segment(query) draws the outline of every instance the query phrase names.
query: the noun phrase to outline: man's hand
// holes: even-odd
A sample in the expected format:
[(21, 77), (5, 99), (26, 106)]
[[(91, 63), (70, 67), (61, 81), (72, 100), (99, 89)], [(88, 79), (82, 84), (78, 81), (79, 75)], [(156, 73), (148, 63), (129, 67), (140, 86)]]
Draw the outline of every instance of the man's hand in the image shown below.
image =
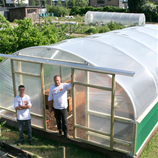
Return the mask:
[(53, 101), (48, 101), (49, 111), (51, 114), (52, 110), (52, 106), (51, 108), (52, 102)]
[(20, 105), (18, 106), (22, 109), (29, 109), (31, 107), (27, 104), (29, 103), (27, 101), (26, 105)]
[(52, 110), (52, 107), (49, 107), (49, 111), (51, 114)]
[(22, 110), (23, 109), (19, 106), (14, 109), (18, 110)]

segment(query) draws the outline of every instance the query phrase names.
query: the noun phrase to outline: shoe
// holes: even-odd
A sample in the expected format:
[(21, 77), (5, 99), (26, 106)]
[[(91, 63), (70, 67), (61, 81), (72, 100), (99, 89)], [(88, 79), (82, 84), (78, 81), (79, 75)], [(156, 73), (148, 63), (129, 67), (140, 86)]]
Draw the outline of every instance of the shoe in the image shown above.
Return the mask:
[(61, 137), (62, 135), (62, 131), (59, 131), (58, 136)]
[(69, 134), (64, 134), (64, 137), (69, 138)]
[(29, 141), (29, 144), (32, 145), (33, 145), (33, 141)]
[(21, 146), (22, 145), (24, 141), (19, 141), (17, 144), (17, 146)]

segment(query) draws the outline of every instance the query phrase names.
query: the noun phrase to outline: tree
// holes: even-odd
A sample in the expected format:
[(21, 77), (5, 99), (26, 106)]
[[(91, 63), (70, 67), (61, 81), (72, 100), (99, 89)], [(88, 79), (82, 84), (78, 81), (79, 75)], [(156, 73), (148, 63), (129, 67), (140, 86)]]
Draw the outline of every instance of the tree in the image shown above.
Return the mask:
[(61, 0), (58, 0), (57, 6), (62, 6), (62, 4)]
[(146, 0), (128, 0), (129, 11), (132, 13), (132, 12), (136, 13), (140, 13), (141, 11), (141, 6), (145, 4)]
[(65, 0), (65, 7), (68, 8), (68, 0)]
[(76, 0), (75, 6), (83, 7), (87, 7), (88, 5), (87, 1), (85, 0)]
[(33, 46), (46, 45), (55, 43), (62, 40), (66, 39), (65, 33), (62, 32), (64, 31), (60, 31), (53, 25), (43, 25), (39, 27), (40, 26), (33, 26), (32, 21), (30, 18), (26, 18), (23, 20), (15, 20), (14, 22), (18, 24), (19, 25), (15, 26), (12, 28), (8, 21), (0, 14), (0, 28), (2, 28), (0, 31), (0, 53), (9, 54), (7, 53), (12, 53), (24, 48)]
[(34, 0), (32, 2), (32, 6), (36, 6), (36, 1)]
[(148, 2), (141, 7), (143, 13), (145, 14), (146, 18), (147, 21), (151, 21), (156, 19), (158, 12), (157, 7), (154, 3), (147, 1)]
[(68, 4), (70, 5), (68, 6), (72, 8), (74, 5), (75, 7), (76, 0), (69, 0)]

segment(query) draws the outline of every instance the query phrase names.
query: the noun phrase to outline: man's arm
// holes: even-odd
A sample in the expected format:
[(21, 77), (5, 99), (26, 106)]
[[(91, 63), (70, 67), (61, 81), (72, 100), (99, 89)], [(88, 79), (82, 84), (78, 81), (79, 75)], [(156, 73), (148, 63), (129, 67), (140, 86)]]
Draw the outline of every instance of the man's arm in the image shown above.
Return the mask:
[(20, 108), (19, 106), (14, 109), (18, 110), (22, 110), (22, 108)]
[(32, 106), (28, 105), (28, 101), (26, 105), (20, 105), (18, 106), (22, 109), (30, 109), (30, 107)]
[(49, 111), (52, 112), (52, 106), (51, 108), (53, 100), (52, 101), (48, 101)]
[(48, 101), (49, 111), (52, 112), (52, 106), (51, 108), (52, 104), (54, 98), (52, 94), (52, 88), (50, 86), (49, 92)]

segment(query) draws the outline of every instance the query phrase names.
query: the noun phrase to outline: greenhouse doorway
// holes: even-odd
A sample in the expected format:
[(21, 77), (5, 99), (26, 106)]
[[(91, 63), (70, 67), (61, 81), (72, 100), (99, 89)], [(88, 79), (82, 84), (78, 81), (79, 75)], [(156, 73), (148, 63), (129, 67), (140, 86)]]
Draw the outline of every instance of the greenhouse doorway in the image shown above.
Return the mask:
[[(50, 113), (48, 109), (48, 102), (49, 90), (52, 84), (53, 86), (54, 82), (54, 76), (56, 75), (60, 75), (62, 84), (63, 83), (70, 83), (71, 81), (71, 69), (72, 68), (68, 67), (53, 65), (43, 64), (44, 83), (44, 90), (45, 100), (45, 104), (46, 110), (45, 108), (46, 118), (46, 127), (47, 131), (59, 132), (58, 131), (56, 121), (54, 114), (54, 112), (52, 112)], [(72, 90), (70, 89), (71, 90), (67, 90), (67, 100), (68, 104), (67, 113), (68, 126), (69, 130), (69, 135), (72, 136), (73, 136), (73, 125), (72, 108)], [(53, 103), (52, 106), (53, 108)]]
[(46, 128), (44, 126), (45, 117), (43, 113), (43, 90), (43, 86), (42, 88), (43, 82), (43, 75), (42, 64), (25, 61), (15, 60), (11, 60), (12, 76), (13, 81), (14, 97), (18, 95), (19, 94), (18, 90), (18, 86), (21, 85), (25, 85), (25, 93), (30, 96), (32, 105), (31, 110), (31, 126), (42, 129)]
[(75, 69), (72, 68), (72, 91), (73, 113), (73, 137), (78, 140), (92, 144), (98, 146), (106, 148), (113, 150), (114, 123), (114, 109), (115, 87), (115, 75), (108, 75), (104, 73), (98, 73), (98, 72)]

